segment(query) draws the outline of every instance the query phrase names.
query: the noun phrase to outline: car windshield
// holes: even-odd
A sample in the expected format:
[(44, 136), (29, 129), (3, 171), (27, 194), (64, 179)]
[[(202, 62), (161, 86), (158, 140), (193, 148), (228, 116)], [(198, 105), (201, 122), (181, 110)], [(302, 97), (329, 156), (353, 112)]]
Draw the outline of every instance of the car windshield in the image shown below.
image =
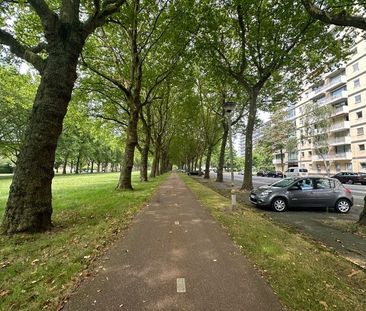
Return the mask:
[(271, 186), (276, 187), (283, 188), (287, 187), (293, 183), (294, 181), (294, 179), (292, 178), (286, 178), (284, 179), (283, 179), (279, 181), (272, 184), (271, 185)]

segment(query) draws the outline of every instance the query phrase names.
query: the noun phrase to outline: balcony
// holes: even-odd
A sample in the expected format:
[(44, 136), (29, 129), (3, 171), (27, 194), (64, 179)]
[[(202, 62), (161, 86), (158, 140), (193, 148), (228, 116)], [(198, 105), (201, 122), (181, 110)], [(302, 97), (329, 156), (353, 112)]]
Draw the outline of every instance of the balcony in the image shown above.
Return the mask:
[(324, 90), (326, 91), (332, 88), (335, 88), (347, 83), (347, 79), (345, 75), (339, 75), (330, 82), (328, 83), (324, 86)]
[(349, 112), (349, 107), (346, 105), (345, 105), (338, 107), (334, 108), (333, 112), (332, 113), (332, 117), (338, 116), (344, 114), (348, 114)]
[[(344, 153), (340, 153), (330, 154), (324, 155), (324, 159), (328, 161), (335, 160), (352, 160), (352, 152), (342, 152)], [(313, 155), (312, 157), (312, 161), (316, 162), (321, 161), (323, 161), (323, 157), (319, 155)]]
[(329, 145), (334, 146), (340, 145), (351, 144), (351, 137), (349, 136), (345, 136), (343, 137), (339, 137), (332, 139), (329, 140)]
[(332, 104), (343, 101), (347, 100), (347, 98), (348, 94), (346, 90), (344, 90), (340, 92), (329, 97), (326, 97), (324, 104)]
[(338, 122), (333, 124), (330, 128), (330, 132), (337, 132), (345, 130), (350, 129), (350, 122), (348, 121), (341, 121), (343, 122)]

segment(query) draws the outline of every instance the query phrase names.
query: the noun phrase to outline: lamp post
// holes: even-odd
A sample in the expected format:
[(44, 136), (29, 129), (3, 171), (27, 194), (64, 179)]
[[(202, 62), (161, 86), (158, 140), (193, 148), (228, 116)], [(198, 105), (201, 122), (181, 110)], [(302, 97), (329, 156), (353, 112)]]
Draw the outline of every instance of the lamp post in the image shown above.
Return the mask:
[(236, 208), (236, 196), (234, 186), (234, 178), (233, 163), (233, 159), (232, 128), (232, 116), (233, 112), (235, 109), (236, 103), (234, 102), (224, 102), (223, 107), (225, 114), (226, 115), (228, 120), (229, 134), (229, 145), (230, 157), (231, 177), (231, 209), (233, 212)]

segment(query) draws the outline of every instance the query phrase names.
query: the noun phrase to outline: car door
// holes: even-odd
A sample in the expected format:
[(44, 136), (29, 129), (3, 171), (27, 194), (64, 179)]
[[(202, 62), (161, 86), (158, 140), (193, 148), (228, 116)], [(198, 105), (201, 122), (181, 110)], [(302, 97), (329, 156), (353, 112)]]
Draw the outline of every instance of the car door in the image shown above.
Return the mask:
[(288, 194), (289, 202), (292, 207), (310, 207), (314, 206), (315, 202), (313, 197), (312, 194), (314, 188), (313, 184), (313, 180), (310, 178), (303, 178), (296, 182), (293, 186), (288, 189)]
[(321, 207), (332, 206), (334, 203), (334, 182), (328, 179), (324, 178), (318, 178), (314, 179), (314, 187), (313, 194), (315, 201), (315, 206)]

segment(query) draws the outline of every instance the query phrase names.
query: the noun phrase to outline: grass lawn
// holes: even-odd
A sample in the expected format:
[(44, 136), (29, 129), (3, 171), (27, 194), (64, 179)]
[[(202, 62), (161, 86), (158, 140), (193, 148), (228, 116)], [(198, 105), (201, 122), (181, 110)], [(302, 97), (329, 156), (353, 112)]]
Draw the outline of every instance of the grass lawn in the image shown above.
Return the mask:
[(366, 273), (342, 258), (325, 250), (305, 239), (301, 235), (276, 226), (271, 221), (252, 211), (247, 207), (241, 205), (239, 211), (233, 214), (225, 211), (230, 205), (230, 201), (217, 193), (187, 176), (180, 175), (199, 200), (211, 213), (216, 220), (221, 223), (246, 257), (254, 264), (276, 293), (284, 305), (291, 310), (346, 310), (361, 311), (366, 310)]
[[(167, 176), (160, 176), (147, 183), (139, 183), (137, 174), (133, 176), (133, 180), (135, 191), (119, 192), (115, 190), (118, 179), (118, 173), (109, 173), (105, 174), (56, 176), (53, 182), (53, 222), (55, 227), (52, 231), (41, 234), (20, 234), (12, 236), (0, 236), (0, 310), (55, 310), (59, 304), (62, 297), (70, 293), (78, 280), (82, 275), (87, 273), (87, 269), (95, 257), (102, 253), (106, 246), (117, 237), (119, 232), (127, 226), (133, 217), (154, 192), (157, 187)], [(0, 215), (3, 214), (11, 179), (9, 177), (0, 179)]]

